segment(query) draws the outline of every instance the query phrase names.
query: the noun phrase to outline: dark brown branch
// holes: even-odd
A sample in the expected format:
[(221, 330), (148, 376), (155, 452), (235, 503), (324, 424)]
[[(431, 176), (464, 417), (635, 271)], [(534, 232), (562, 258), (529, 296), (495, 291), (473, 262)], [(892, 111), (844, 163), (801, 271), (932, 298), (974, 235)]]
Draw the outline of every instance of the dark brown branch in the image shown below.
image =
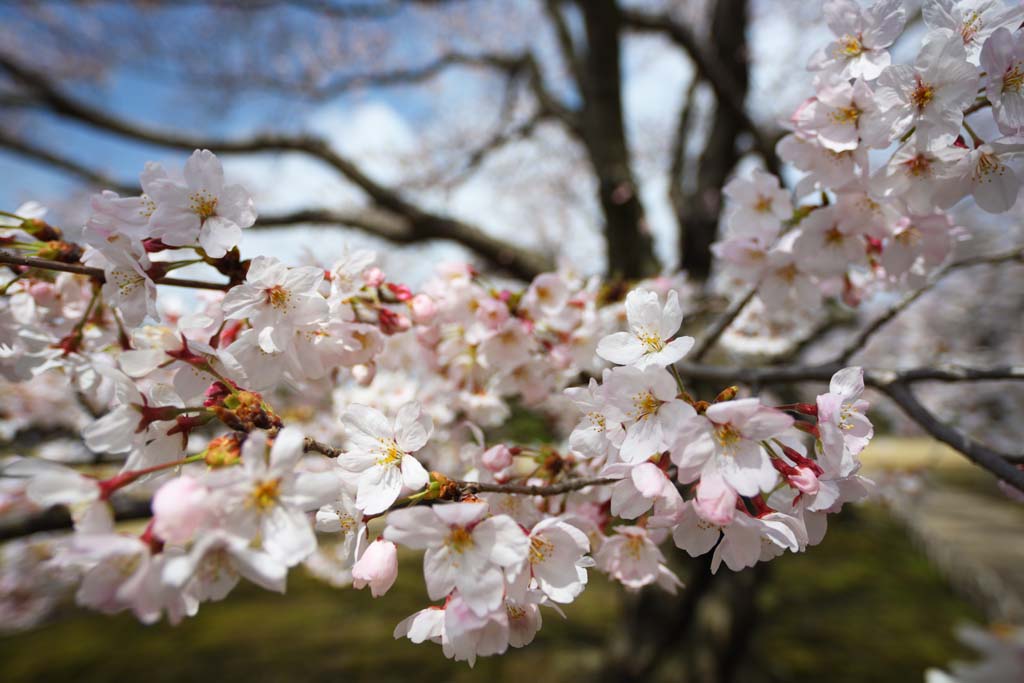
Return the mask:
[[(733, 382), (748, 384), (781, 384), (801, 382), (828, 382), (834, 374), (845, 366), (839, 363), (799, 366), (772, 366), (756, 368), (700, 365), (685, 361), (675, 366), (683, 376), (703, 381), (727, 384)], [(1024, 381), (1024, 365), (1010, 365), (987, 368), (973, 368), (954, 365), (941, 365), (900, 370), (864, 368), (865, 382), (878, 388), (896, 383), (914, 383), (928, 381), (935, 381), (947, 383), (989, 381)]]
[(582, 63), (573, 42), (572, 35), (561, 9), (564, 0), (545, 0), (544, 5), (545, 12), (553, 27), (560, 55), (565, 66), (579, 88), (583, 82), (585, 77)]
[(616, 0), (585, 0), (575, 3), (581, 13), (586, 34), (586, 49), (581, 61), (582, 80), (577, 84), (583, 97), (582, 140), (597, 181), (598, 199), (602, 208), (608, 275), (613, 279), (646, 277), (660, 270), (653, 248), (653, 239), (647, 225), (637, 183), (633, 174), (623, 115), (620, 29), (623, 25), (620, 10)]
[(671, 148), (671, 154), (668, 178), (669, 182), (668, 193), (670, 203), (676, 215), (680, 230), (683, 228), (685, 211), (685, 193), (684, 188), (686, 169), (686, 155), (695, 104), (697, 89), (701, 81), (696, 77), (691, 80), (686, 92), (680, 111), (677, 125)]
[(10, 135), (8, 131), (0, 130), (0, 148), (4, 148), (22, 157), (42, 163), (78, 177), (93, 186), (100, 188), (113, 190), (124, 195), (138, 193), (138, 187), (121, 183), (111, 177), (68, 158), (60, 156), (55, 153), (32, 144), (22, 139)]
[(524, 68), (526, 59), (525, 55), (470, 54), (453, 52), (441, 56), (421, 66), (387, 71), (345, 75), (317, 89), (317, 95), (331, 97), (353, 89), (368, 87), (381, 87), (416, 84), (431, 80), (452, 67), (483, 68), (500, 71), (513, 75)]
[(713, 347), (724, 332), (738, 316), (746, 305), (750, 302), (756, 292), (756, 288), (752, 287), (741, 297), (735, 300), (714, 322), (695, 343), (693, 348), (688, 355), (691, 361), (700, 361)]
[[(939, 420), (917, 401), (910, 389), (911, 384), (925, 381), (960, 382), (1024, 380), (1024, 365), (978, 369), (953, 366), (900, 370), (864, 369), (865, 384), (882, 392), (895, 402), (927, 433), (957, 450), (971, 460), (1024, 491), (1024, 474), (1009, 476), (1010, 469), (1016, 471), (1013, 463), (1024, 462), (1024, 455), (999, 453)], [(698, 380), (726, 384), (736, 382), (747, 384), (784, 384), (809, 381), (826, 382), (843, 366), (833, 363), (814, 366), (789, 366), (753, 368), (703, 366), (685, 363), (676, 366), (682, 376)], [(998, 458), (1002, 465), (993, 465), (993, 458)]]
[(462, 244), (495, 266), (527, 280), (553, 266), (546, 256), (513, 246), (485, 233), (478, 228), (453, 218), (426, 211), (404, 199), (397, 191), (379, 184), (367, 175), (353, 162), (337, 152), (323, 139), (312, 136), (292, 136), (266, 134), (238, 140), (224, 140), (155, 130), (127, 121), (72, 98), (58, 91), (45, 77), (11, 61), (8, 57), (0, 55), (0, 65), (27, 88), (52, 112), (101, 130), (135, 140), (183, 150), (209, 149), (228, 154), (244, 154), (266, 152), (296, 152), (315, 158), (330, 166), (359, 188), (380, 208), (399, 215), (407, 220), (415, 240), (447, 239)]
[(313, 452), (322, 454), (329, 457), (335, 458), (343, 455), (345, 451), (342, 449), (336, 448), (316, 440), (310, 437), (306, 437), (304, 441), (304, 452)]
[[(84, 275), (94, 278), (101, 282), (105, 281), (104, 271), (99, 268), (90, 267), (78, 264), (72, 264), (31, 257), (22, 257), (0, 252), (0, 264), (36, 268), (45, 270), (67, 272)], [(167, 277), (153, 279), (154, 284), (187, 288), (226, 291), (231, 287), (229, 283), (215, 283), (186, 279)]]
[(715, 59), (706, 53), (688, 27), (665, 15), (661, 15), (638, 9), (623, 9), (622, 16), (627, 27), (637, 31), (662, 33), (689, 55), (702, 79), (709, 83), (718, 101), (730, 109), (754, 140), (754, 147), (770, 171), (777, 174), (779, 170), (779, 160), (775, 153), (772, 137), (763, 133), (746, 112), (743, 92), (726, 69)]
[(1024, 492), (1024, 470), (1018, 468), (1004, 455), (971, 438), (962, 432), (939, 420), (922, 404), (918, 401), (909, 386), (903, 383), (893, 383), (888, 385), (877, 387), (901, 408), (910, 417), (930, 435), (955, 449), (977, 465), (987, 470), (1020, 491)]
[[(44, 511), (27, 515), (11, 515), (0, 518), (0, 542), (22, 537), (37, 533), (66, 530), (72, 528), (72, 518), (65, 507), (54, 507)], [(114, 517), (117, 522), (145, 519), (151, 516), (150, 500), (115, 498), (111, 500), (114, 511)]]

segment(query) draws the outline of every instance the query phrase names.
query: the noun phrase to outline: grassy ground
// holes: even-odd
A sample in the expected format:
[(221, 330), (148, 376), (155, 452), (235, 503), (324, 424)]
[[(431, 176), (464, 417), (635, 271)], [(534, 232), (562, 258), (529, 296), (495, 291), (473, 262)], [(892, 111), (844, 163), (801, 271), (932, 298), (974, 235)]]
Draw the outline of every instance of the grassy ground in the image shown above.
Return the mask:
[[(223, 603), (203, 606), (198, 617), (174, 629), (163, 624), (146, 628), (127, 616), (105, 617), (70, 609), (61, 619), (34, 632), (0, 639), (0, 678), (6, 683), (29, 681), (118, 681), (244, 680), (256, 683), (283, 681), (434, 681), (575, 681), (598, 668), (619, 607), (619, 591), (598, 578), (579, 601), (567, 608), (567, 621), (548, 611), (543, 631), (533, 645), (500, 658), (479, 660), (475, 669), (443, 659), (439, 647), (392, 640), (390, 631), (401, 618), (426, 603), (418, 561), (404, 562), (399, 582), (387, 597), (374, 601), (367, 592), (332, 589), (295, 573), (285, 597), (250, 589), (239, 590)], [(953, 594), (927, 562), (910, 546), (901, 528), (880, 509), (862, 508), (836, 521), (824, 543), (803, 555), (774, 560), (770, 580), (761, 597), (763, 618), (752, 653), (753, 680), (802, 682), (921, 681), (923, 668), (966, 654), (952, 637), (953, 625), (979, 616)]]

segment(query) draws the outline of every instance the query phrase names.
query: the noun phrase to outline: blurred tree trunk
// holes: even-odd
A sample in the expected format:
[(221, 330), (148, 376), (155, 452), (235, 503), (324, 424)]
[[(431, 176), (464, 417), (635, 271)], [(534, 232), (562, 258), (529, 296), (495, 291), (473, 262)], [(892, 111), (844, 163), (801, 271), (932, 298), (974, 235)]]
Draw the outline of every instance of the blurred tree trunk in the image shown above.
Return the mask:
[(657, 273), (660, 268), (654, 254), (652, 237), (648, 229), (632, 170), (623, 117), (621, 86), (621, 37), (623, 25), (617, 0), (578, 0), (577, 5), (582, 15), (586, 39), (586, 48), (577, 72), (583, 100), (582, 123), (583, 142), (598, 180), (598, 197), (604, 217), (608, 276), (613, 279), (646, 277)]
[[(682, 189), (682, 178), (671, 179), (675, 186), (670, 194), (680, 229), (681, 268), (694, 278), (704, 281), (709, 275), (712, 261), (710, 247), (717, 237), (717, 228), (722, 207), (722, 187), (741, 156), (736, 145), (744, 126), (736, 112), (722, 102), (716, 102), (712, 114), (713, 123), (697, 165), (695, 186), (689, 194)], [(707, 48), (729, 74), (741, 95), (745, 97), (749, 86), (747, 33), (748, 15), (747, 0), (718, 0), (712, 3), (711, 36)]]

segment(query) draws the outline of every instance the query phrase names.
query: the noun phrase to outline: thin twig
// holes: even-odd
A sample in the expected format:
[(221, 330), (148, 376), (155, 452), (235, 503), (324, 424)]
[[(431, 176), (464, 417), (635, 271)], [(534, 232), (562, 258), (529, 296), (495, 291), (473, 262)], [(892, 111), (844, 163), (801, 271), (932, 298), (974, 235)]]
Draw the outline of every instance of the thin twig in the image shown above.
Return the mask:
[(601, 486), (614, 483), (620, 479), (616, 478), (601, 477), (569, 479), (558, 484), (544, 485), (527, 485), (495, 484), (479, 482), (459, 481), (455, 482), (459, 489), (465, 493), (499, 493), (523, 495), (546, 496), (558, 495), (594, 486)]
[(1024, 249), (1016, 247), (1012, 250), (992, 255), (966, 258), (954, 263), (949, 264), (937, 270), (930, 281), (915, 291), (907, 295), (868, 325), (848, 343), (836, 358), (836, 363), (844, 363), (865, 347), (874, 335), (889, 322), (905, 310), (924, 294), (929, 291), (946, 276), (953, 272), (978, 265), (993, 265), (1013, 261), (1024, 261)]
[[(101, 282), (105, 282), (105, 275), (103, 269), (76, 264), (66, 263), (33, 257), (22, 257), (0, 252), (0, 264), (30, 267), (46, 270), (66, 272), (89, 276)], [(231, 288), (229, 283), (215, 283), (186, 279), (167, 277), (153, 279), (154, 284), (189, 288), (225, 291)]]
[(695, 343), (694, 347), (687, 356), (693, 361), (700, 361), (707, 354), (731, 323), (736, 319), (743, 309), (751, 301), (757, 289), (753, 287), (747, 291), (745, 295), (735, 300)]

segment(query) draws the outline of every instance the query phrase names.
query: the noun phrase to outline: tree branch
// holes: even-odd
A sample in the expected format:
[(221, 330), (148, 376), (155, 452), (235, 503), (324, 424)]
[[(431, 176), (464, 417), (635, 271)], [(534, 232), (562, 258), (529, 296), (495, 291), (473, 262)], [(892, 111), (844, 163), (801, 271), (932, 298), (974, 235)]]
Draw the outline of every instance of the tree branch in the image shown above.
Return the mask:
[(238, 140), (225, 140), (153, 130), (122, 119), (62, 94), (43, 76), (13, 62), (6, 56), (0, 54), (0, 66), (37, 95), (39, 100), (52, 112), (98, 129), (135, 140), (183, 150), (212, 149), (222, 153), (294, 152), (303, 154), (326, 163), (359, 188), (380, 208), (399, 215), (408, 221), (413, 240), (447, 239), (462, 244), (495, 266), (527, 280), (552, 267), (549, 257), (513, 246), (485, 233), (478, 228), (453, 218), (425, 211), (404, 199), (398, 192), (374, 181), (353, 162), (331, 148), (325, 140), (312, 136), (287, 136), (276, 134), (265, 134)]
[(746, 305), (750, 302), (756, 292), (756, 287), (751, 287), (743, 296), (735, 300), (715, 321), (695, 343), (693, 348), (687, 356), (693, 361), (700, 361), (713, 347), (724, 332), (738, 316)]
[[(89, 276), (101, 282), (105, 282), (105, 275), (103, 269), (76, 264), (65, 263), (32, 257), (22, 257), (9, 254), (0, 251), (0, 264), (36, 268), (45, 270), (67, 272)], [(167, 277), (153, 279), (154, 284), (187, 288), (226, 291), (232, 286), (228, 283), (215, 283), (186, 279)]]
[(598, 477), (596, 478), (584, 478), (570, 479), (557, 484), (547, 485), (528, 485), (494, 484), (478, 482), (460, 481), (455, 482), (462, 493), (499, 493), (540, 496), (547, 496), (558, 495), (594, 486), (601, 486), (618, 482), (617, 478)]
[(583, 97), (582, 141), (597, 181), (597, 192), (604, 220), (603, 230), (606, 244), (607, 270), (612, 279), (645, 277), (657, 273), (660, 267), (655, 256), (652, 236), (647, 225), (637, 183), (634, 177), (623, 115), (621, 57), (621, 37), (622, 17), (616, 0), (577, 0), (576, 5), (582, 15), (586, 38), (586, 50), (580, 63), (581, 80), (577, 84)]
[[(1024, 380), (1024, 365), (987, 368), (968, 368), (956, 366), (923, 367), (905, 370), (864, 369), (864, 383), (882, 392), (900, 406), (903, 411), (927, 433), (952, 447), (977, 464), (1024, 491), (1024, 472), (1017, 471), (1013, 463), (1024, 462), (1024, 455), (1000, 453), (969, 437), (958, 430), (941, 422), (917, 401), (910, 389), (911, 385), (922, 381), (960, 382)], [(788, 366), (756, 368), (702, 366), (690, 363), (683, 363), (676, 366), (682, 376), (709, 382), (755, 384), (784, 384), (808, 381), (826, 382), (843, 366), (837, 363), (809, 366)], [(1002, 464), (994, 464), (996, 458)], [(1019, 474), (1010, 475), (1011, 470)]]
[[(1004, 455), (971, 438), (962, 432), (940, 421), (924, 406), (917, 399), (909, 386), (903, 383), (892, 383), (878, 388), (893, 401), (910, 417), (928, 433), (938, 440), (950, 446), (979, 466), (987, 470), (1020, 491), (1024, 492), (1024, 470), (1018, 468)], [(1021, 457), (1014, 457), (1016, 461)]]
[(60, 156), (52, 152), (10, 135), (8, 131), (0, 130), (0, 146), (24, 158), (43, 163), (75, 176), (94, 186), (105, 189), (110, 189), (124, 195), (138, 193), (138, 187), (122, 183), (111, 177), (68, 158)]
[[(0, 518), (0, 542), (43, 532), (66, 530), (72, 528), (72, 519), (67, 509), (63, 507), (54, 507), (43, 511), (26, 515)], [(118, 522), (145, 519), (151, 515), (151, 500), (115, 497), (110, 500), (114, 510), (114, 519)]]
[(938, 269), (929, 282), (906, 296), (869, 324), (848, 343), (836, 358), (836, 363), (845, 363), (859, 351), (889, 322), (905, 310), (924, 294), (929, 291), (947, 275), (962, 269), (979, 265), (992, 265), (1015, 261), (1024, 263), (1024, 248), (1016, 247), (1008, 251), (991, 255), (966, 258)]
[(715, 59), (707, 55), (689, 28), (668, 16), (639, 9), (622, 9), (622, 16), (627, 27), (640, 32), (662, 33), (688, 54), (701, 78), (709, 83), (718, 101), (731, 110), (754, 140), (754, 148), (772, 173), (779, 173), (780, 164), (775, 152), (773, 139), (760, 130), (747, 113), (742, 91), (725, 68)]

